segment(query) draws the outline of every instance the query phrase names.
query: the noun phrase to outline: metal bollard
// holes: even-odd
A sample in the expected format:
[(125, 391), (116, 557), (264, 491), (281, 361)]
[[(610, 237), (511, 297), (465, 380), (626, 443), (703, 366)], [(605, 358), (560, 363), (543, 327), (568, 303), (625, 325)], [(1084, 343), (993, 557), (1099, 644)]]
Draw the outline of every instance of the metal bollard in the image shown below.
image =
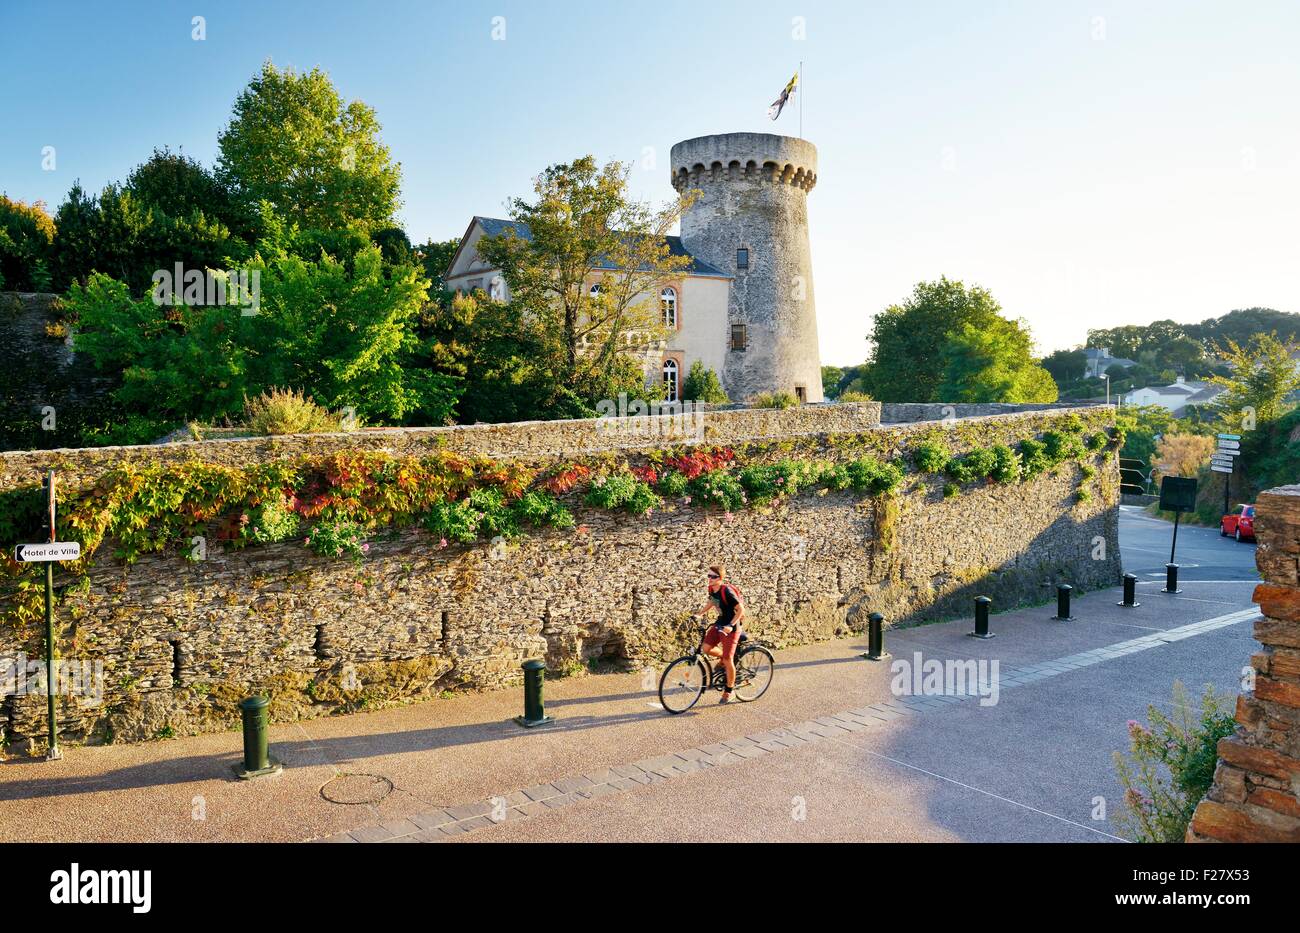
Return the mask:
[(878, 612), (873, 612), (868, 615), (869, 627), (869, 637), (868, 652), (861, 656), (868, 660), (877, 661), (891, 658), (890, 654), (884, 650), (883, 637), (883, 615)]
[(1071, 615), (1070, 603), (1072, 590), (1072, 586), (1068, 584), (1059, 584), (1057, 588), (1057, 615), (1051, 618), (1057, 621), (1071, 621), (1075, 618)]
[(280, 763), (271, 758), (268, 751), (268, 709), (269, 701), (266, 697), (252, 696), (240, 702), (243, 731), (243, 748), (244, 756), (242, 764), (235, 765), (234, 769), (238, 777), (245, 780), (280, 772), (283, 768)]
[(1166, 566), (1166, 587), (1162, 592), (1170, 594), (1176, 594), (1181, 592), (1178, 588), (1178, 573), (1179, 565), (1175, 563), (1168, 563)]
[(1128, 608), (1136, 607), (1140, 605), (1135, 599), (1137, 576), (1131, 573), (1126, 573), (1123, 578), (1123, 601), (1116, 605)]
[(986, 596), (975, 597), (975, 631), (968, 633), (968, 636), (985, 639), (995, 637), (994, 633), (989, 632), (989, 610), (992, 600)]
[(547, 724), (554, 721), (552, 717), (545, 715), (544, 709), (543, 690), (545, 662), (532, 658), (521, 665), (524, 675), (524, 715), (514, 719), (516, 723), (527, 728), (531, 728)]

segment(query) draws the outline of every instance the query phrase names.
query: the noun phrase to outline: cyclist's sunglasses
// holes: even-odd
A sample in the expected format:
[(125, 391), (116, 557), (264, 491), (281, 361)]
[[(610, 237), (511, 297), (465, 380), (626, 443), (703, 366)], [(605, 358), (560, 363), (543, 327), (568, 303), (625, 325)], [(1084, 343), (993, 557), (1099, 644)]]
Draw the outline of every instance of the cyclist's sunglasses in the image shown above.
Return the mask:
[(720, 576), (717, 574), (711, 573), (707, 574), (707, 575), (709, 579), (720, 579)]

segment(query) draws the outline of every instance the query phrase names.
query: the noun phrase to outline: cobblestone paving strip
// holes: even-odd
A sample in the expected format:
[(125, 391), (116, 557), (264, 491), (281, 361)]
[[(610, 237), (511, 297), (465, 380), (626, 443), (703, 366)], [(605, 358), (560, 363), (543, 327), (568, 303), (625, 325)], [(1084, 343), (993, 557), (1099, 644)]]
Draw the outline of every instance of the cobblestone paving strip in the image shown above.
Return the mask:
[[(787, 749), (870, 730), (886, 722), (940, 711), (978, 696), (974, 693), (961, 696), (908, 696), (720, 742), (523, 788), (490, 798), (360, 828), (315, 840), (330, 843), (377, 842), (435, 842), (502, 822), (531, 817), (585, 800), (679, 777), (697, 771), (732, 765)], [(1019, 667), (1000, 667), (999, 691), (1030, 684), (1092, 665), (1257, 618), (1259, 610), (1251, 608), (1084, 652)]]

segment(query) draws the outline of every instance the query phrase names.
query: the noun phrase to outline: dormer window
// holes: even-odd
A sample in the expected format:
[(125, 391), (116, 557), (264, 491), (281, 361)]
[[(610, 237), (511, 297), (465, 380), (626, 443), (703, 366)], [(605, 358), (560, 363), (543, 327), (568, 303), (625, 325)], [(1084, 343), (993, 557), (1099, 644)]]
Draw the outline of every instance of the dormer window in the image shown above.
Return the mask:
[(738, 270), (747, 270), (749, 267), (749, 252), (748, 248), (742, 247), (737, 249), (736, 256), (736, 266)]
[(664, 325), (672, 330), (677, 328), (677, 294), (674, 288), (666, 287), (661, 290), (661, 308)]

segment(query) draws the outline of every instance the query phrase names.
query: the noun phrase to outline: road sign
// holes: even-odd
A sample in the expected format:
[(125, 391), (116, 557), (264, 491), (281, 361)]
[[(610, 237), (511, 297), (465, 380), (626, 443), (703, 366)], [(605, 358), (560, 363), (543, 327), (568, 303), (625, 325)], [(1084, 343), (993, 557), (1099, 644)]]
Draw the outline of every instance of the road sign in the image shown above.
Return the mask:
[(1225, 467), (1231, 470), (1233, 467), (1234, 461), (1230, 458), (1221, 458), (1216, 456), (1212, 458), (1211, 463), (1212, 465)]
[(1160, 490), (1160, 501), (1159, 508), (1164, 511), (1193, 511), (1195, 507), (1197, 480), (1193, 478), (1167, 476), (1162, 478)]
[(1240, 435), (1224, 433), (1220, 433), (1215, 436), (1221, 440), (1229, 440), (1240, 441), (1241, 437)]
[(1233, 473), (1233, 469), (1230, 467), (1221, 466), (1216, 464), (1211, 464), (1211, 471), (1229, 474)]
[(1217, 446), (1221, 449), (1239, 450), (1240, 446), (1240, 442), (1235, 440), (1220, 439)]
[(1231, 457), (1236, 457), (1241, 455), (1241, 451), (1237, 449), (1217, 448), (1214, 452), (1215, 455)]
[(79, 559), (81, 555), (79, 542), (48, 542), (50, 543), (27, 544), (17, 545), (14, 550), (14, 559), (19, 562), (49, 562), (70, 561)]

